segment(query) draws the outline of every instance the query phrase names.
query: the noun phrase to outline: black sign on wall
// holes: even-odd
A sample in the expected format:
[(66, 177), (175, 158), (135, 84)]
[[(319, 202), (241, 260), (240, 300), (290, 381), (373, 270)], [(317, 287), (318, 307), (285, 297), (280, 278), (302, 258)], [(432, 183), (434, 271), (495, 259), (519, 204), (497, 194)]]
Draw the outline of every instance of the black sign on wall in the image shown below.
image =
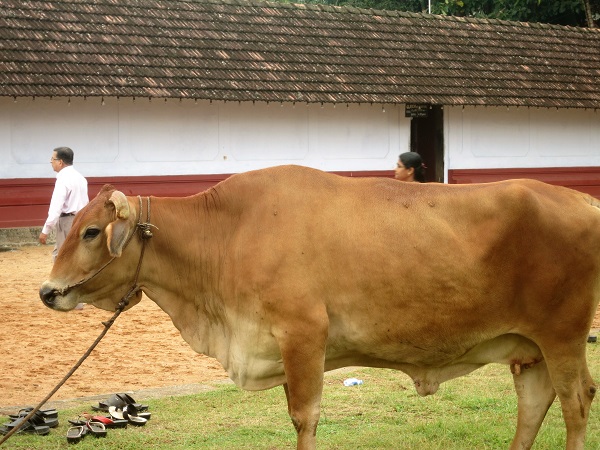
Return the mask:
[(405, 117), (416, 118), (424, 118), (428, 117), (431, 106), (430, 104), (410, 103), (405, 104)]

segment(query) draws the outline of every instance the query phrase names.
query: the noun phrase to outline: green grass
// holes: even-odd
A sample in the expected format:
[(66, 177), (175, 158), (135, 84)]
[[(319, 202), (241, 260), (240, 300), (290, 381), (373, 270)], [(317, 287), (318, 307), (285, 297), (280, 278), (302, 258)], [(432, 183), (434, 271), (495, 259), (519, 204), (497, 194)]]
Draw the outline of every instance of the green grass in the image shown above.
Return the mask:
[[(515, 429), (517, 409), (510, 371), (507, 366), (489, 365), (469, 375), (443, 384), (436, 395), (423, 398), (417, 395), (408, 376), (391, 370), (361, 369), (350, 372), (327, 374), (317, 439), (319, 449), (387, 449), (426, 450), (507, 449)], [(192, 395), (148, 400), (136, 399), (149, 404), (153, 417), (145, 427), (129, 427), (124, 430), (109, 430), (108, 438), (100, 439), (89, 436), (74, 446), (66, 442), (67, 420), (89, 409), (88, 402), (76, 409), (60, 411), (60, 426), (44, 437), (25, 435), (12, 436), (1, 448), (14, 449), (136, 449), (266, 449), (270, 450), (295, 448), (295, 431), (288, 416), (282, 387), (260, 392), (245, 392), (231, 385), (215, 384), (215, 391)], [(550, 410), (538, 435), (534, 450), (553, 450), (565, 447), (565, 429), (558, 400)], [(593, 404), (588, 427), (586, 449), (600, 449), (600, 409), (598, 398)], [(600, 382), (600, 345), (591, 343), (588, 347), (588, 360), (592, 374)], [(344, 387), (342, 381), (350, 376), (364, 380), (362, 386)]]

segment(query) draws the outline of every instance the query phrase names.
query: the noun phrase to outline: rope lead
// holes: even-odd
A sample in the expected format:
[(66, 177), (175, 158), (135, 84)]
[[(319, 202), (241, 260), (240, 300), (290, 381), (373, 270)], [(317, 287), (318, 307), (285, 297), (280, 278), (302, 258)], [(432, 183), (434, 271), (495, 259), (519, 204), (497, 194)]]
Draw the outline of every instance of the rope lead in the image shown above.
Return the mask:
[[(153, 236), (150, 227), (155, 225), (150, 224), (150, 198), (147, 199), (147, 223), (141, 223), (142, 200), (139, 196), (140, 208), (137, 227), (141, 230), (140, 235), (142, 243), (140, 255), (132, 287), (129, 290), (119, 303), (113, 316), (107, 321), (101, 322), (105, 327), (100, 334), (85, 353), (69, 371), (51, 392), (0, 440), (0, 446), (21, 428), (66, 382), (87, 358), (105, 335), (116, 319), (127, 306), (131, 297), (140, 291), (140, 287), (137, 284), (147, 241)], [(67, 290), (82, 284), (90, 279), (91, 277), (71, 286), (69, 286)], [(93, 276), (97, 274), (113, 260), (113, 258), (97, 272)]]
[(0, 441), (0, 446), (22, 427), (65, 383), (81, 365), (106, 334), (108, 330), (113, 324), (115, 320), (123, 310), (128, 302), (129, 301), (123, 302), (124, 298), (111, 319), (102, 323), (105, 327), (96, 340), (92, 344), (82, 357), (79, 360), (69, 371), (54, 389), (23, 419), (10, 430)]

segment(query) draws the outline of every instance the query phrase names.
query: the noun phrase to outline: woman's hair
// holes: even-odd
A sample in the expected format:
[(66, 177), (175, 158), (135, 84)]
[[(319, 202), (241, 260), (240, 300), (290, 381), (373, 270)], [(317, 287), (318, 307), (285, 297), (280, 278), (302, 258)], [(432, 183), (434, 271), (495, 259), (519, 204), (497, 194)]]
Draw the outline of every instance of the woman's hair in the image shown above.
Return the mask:
[(423, 164), (421, 156), (415, 152), (406, 152), (399, 155), (399, 158), (406, 169), (413, 168), (414, 170), (414, 175), (415, 181), (420, 182), (425, 182), (425, 174), (424, 176), (425, 165)]

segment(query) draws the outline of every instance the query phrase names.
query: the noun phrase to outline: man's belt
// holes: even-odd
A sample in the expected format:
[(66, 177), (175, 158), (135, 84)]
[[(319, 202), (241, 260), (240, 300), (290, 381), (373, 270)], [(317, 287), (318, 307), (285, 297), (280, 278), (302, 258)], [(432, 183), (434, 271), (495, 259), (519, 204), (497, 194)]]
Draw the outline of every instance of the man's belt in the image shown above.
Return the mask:
[(70, 212), (72, 213), (61, 213), (60, 216), (61, 217), (73, 216), (77, 213), (73, 212)]

